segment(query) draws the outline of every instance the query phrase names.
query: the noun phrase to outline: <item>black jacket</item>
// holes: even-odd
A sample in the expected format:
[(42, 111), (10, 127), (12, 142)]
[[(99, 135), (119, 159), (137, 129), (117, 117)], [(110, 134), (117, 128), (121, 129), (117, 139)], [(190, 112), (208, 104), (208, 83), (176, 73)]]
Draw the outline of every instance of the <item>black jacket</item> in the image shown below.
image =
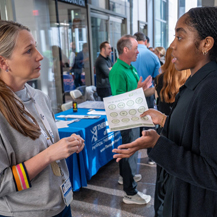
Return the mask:
[(108, 57), (106, 58), (99, 54), (98, 58), (97, 58), (95, 63), (96, 77), (96, 87), (99, 88), (105, 88), (110, 87), (109, 78), (109, 72), (110, 72), (109, 68), (113, 66), (113, 64), (110, 58)]
[[(210, 62), (203, 67), (195, 74), (197, 79), (189, 87), (194, 93), (186, 114), (183, 118), (184, 122), (181, 132), (179, 145), (177, 144), (167, 138), (168, 135), (170, 116), (167, 118), (163, 132), (163, 136), (161, 136), (148, 156), (167, 171), (172, 177), (173, 183), (170, 187), (170, 191), (172, 191), (171, 209), (172, 216), (177, 217), (212, 217), (217, 216), (217, 62)], [(174, 106), (172, 112), (175, 110), (176, 106)]]

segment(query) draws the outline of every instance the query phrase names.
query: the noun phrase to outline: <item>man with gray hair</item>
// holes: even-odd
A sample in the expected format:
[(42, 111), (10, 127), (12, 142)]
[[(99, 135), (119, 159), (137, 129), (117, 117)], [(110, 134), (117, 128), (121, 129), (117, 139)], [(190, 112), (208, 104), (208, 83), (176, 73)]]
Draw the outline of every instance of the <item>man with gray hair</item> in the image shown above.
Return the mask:
[[(138, 44), (134, 36), (126, 35), (121, 37), (117, 43), (117, 48), (119, 55), (119, 57), (109, 73), (109, 79), (111, 87), (112, 95), (116, 95), (128, 92), (141, 87), (145, 90), (150, 86), (151, 82), (151, 76), (142, 82), (142, 76), (140, 80), (135, 68), (131, 64), (131, 62), (136, 61), (138, 53)], [(123, 188), (126, 194), (123, 199), (123, 202), (127, 204), (146, 204), (151, 201), (151, 196), (138, 192), (136, 188), (137, 186), (136, 182), (140, 181), (142, 177), (140, 174), (135, 174), (137, 166), (138, 152), (137, 152), (129, 158), (120, 159), (119, 163), (120, 175), (118, 182), (119, 184), (123, 184)], [(121, 131), (122, 139), (123, 144), (132, 142), (139, 137), (139, 128), (132, 128), (134, 129), (123, 130)]]

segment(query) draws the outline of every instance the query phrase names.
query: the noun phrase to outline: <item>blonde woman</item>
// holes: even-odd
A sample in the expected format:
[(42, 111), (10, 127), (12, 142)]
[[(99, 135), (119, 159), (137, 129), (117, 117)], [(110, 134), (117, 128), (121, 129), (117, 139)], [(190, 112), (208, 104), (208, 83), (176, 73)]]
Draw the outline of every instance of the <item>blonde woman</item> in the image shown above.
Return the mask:
[(165, 61), (165, 59), (166, 51), (164, 47), (156, 47), (154, 50), (154, 52), (158, 57), (161, 65), (163, 65)]
[[(31, 88), (26, 82), (39, 77), (41, 62), (43, 58), (36, 47), (36, 43), (28, 28), (20, 24), (8, 21), (0, 21), (0, 216), (44, 217), (51, 216), (59, 216), (70, 217), (71, 213), (69, 204), (72, 199), (72, 194), (67, 167), (64, 159), (76, 152), (80, 152), (84, 146), (84, 141), (79, 136), (75, 135), (59, 140), (58, 131), (54, 121), (49, 98), (39, 90)], [(66, 192), (62, 189), (69, 190)]]

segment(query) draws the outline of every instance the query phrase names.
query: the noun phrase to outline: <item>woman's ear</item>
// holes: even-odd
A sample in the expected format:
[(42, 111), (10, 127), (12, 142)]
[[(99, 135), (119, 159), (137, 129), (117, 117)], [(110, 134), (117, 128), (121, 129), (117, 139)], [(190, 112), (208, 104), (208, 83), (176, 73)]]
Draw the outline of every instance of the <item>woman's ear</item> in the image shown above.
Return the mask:
[(214, 45), (214, 41), (213, 37), (210, 36), (206, 37), (203, 41), (203, 43), (202, 52), (206, 54), (207, 53), (211, 50)]
[(6, 59), (4, 57), (0, 56), (0, 68), (4, 70), (5, 71), (9, 70), (8, 69), (7, 62), (6, 64)]

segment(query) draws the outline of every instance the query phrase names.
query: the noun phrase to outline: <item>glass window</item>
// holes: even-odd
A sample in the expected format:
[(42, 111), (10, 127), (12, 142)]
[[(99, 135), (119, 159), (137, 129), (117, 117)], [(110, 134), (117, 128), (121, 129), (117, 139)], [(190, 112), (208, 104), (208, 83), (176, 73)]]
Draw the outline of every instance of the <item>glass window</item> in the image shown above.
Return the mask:
[(147, 35), (148, 28), (146, 23), (140, 22), (139, 23), (139, 32), (141, 32), (145, 34), (147, 37), (148, 33)]
[(161, 46), (165, 48), (169, 47), (168, 46), (167, 43), (168, 45), (167, 38), (167, 24), (163, 22), (157, 21), (156, 19), (155, 24), (155, 47), (157, 47)]
[(158, 19), (166, 20), (167, 18), (167, 2), (163, 0), (155, 0), (155, 18)]
[[(59, 23), (53, 23), (51, 31), (51, 40), (52, 46), (55, 50), (54, 54), (57, 53), (57, 46), (59, 48), (59, 52), (61, 57), (60, 66), (61, 67), (62, 87), (64, 93), (64, 97), (65, 101), (71, 100), (69, 93), (71, 90), (84, 85), (90, 85), (91, 83), (90, 67), (89, 54), (89, 46), (88, 37), (86, 8), (79, 7), (74, 5), (58, 2)], [(56, 32), (59, 31), (59, 37), (56, 37)], [(54, 74), (60, 74), (57, 70)]]
[(127, 4), (127, 0), (110, 0), (110, 2), (109, 0), (110, 4), (109, 6), (111, 11), (121, 14), (124, 14), (125, 16), (127, 9), (126, 11)]
[(168, 25), (168, 2), (165, 0), (155, 0), (155, 6), (154, 4), (155, 10), (155, 19), (154, 23), (155, 29), (154, 27), (155, 32), (154, 37), (154, 47), (163, 46), (161, 47), (167, 48), (168, 46)]
[(13, 9), (12, 11), (13, 6), (11, 1), (5, 0), (1, 0), (0, 3), (0, 20), (14, 20)]
[(91, 17), (91, 21), (92, 39), (93, 57), (93, 61), (95, 62), (100, 52), (100, 51), (99, 47), (101, 43), (108, 40), (108, 24), (107, 26), (108, 20), (103, 19), (95, 17)]
[(178, 3), (179, 7), (178, 9), (179, 13), (178, 14), (180, 18), (185, 12), (185, 0), (180, 0), (178, 1), (179, 5)]
[(108, 0), (88, 0), (88, 3), (92, 5), (92, 6), (96, 6), (96, 7), (104, 9), (108, 9)]
[(198, 7), (202, 7), (202, 0), (197, 0), (197, 5)]
[(121, 19), (119, 20), (115, 20), (115, 19), (110, 21), (110, 42), (112, 49), (111, 58), (112, 56), (111, 60), (112, 58), (113, 63), (117, 60), (118, 56), (117, 47), (117, 42), (121, 37), (123, 35), (121, 31), (122, 27), (121, 28), (122, 24), (122, 20)]

